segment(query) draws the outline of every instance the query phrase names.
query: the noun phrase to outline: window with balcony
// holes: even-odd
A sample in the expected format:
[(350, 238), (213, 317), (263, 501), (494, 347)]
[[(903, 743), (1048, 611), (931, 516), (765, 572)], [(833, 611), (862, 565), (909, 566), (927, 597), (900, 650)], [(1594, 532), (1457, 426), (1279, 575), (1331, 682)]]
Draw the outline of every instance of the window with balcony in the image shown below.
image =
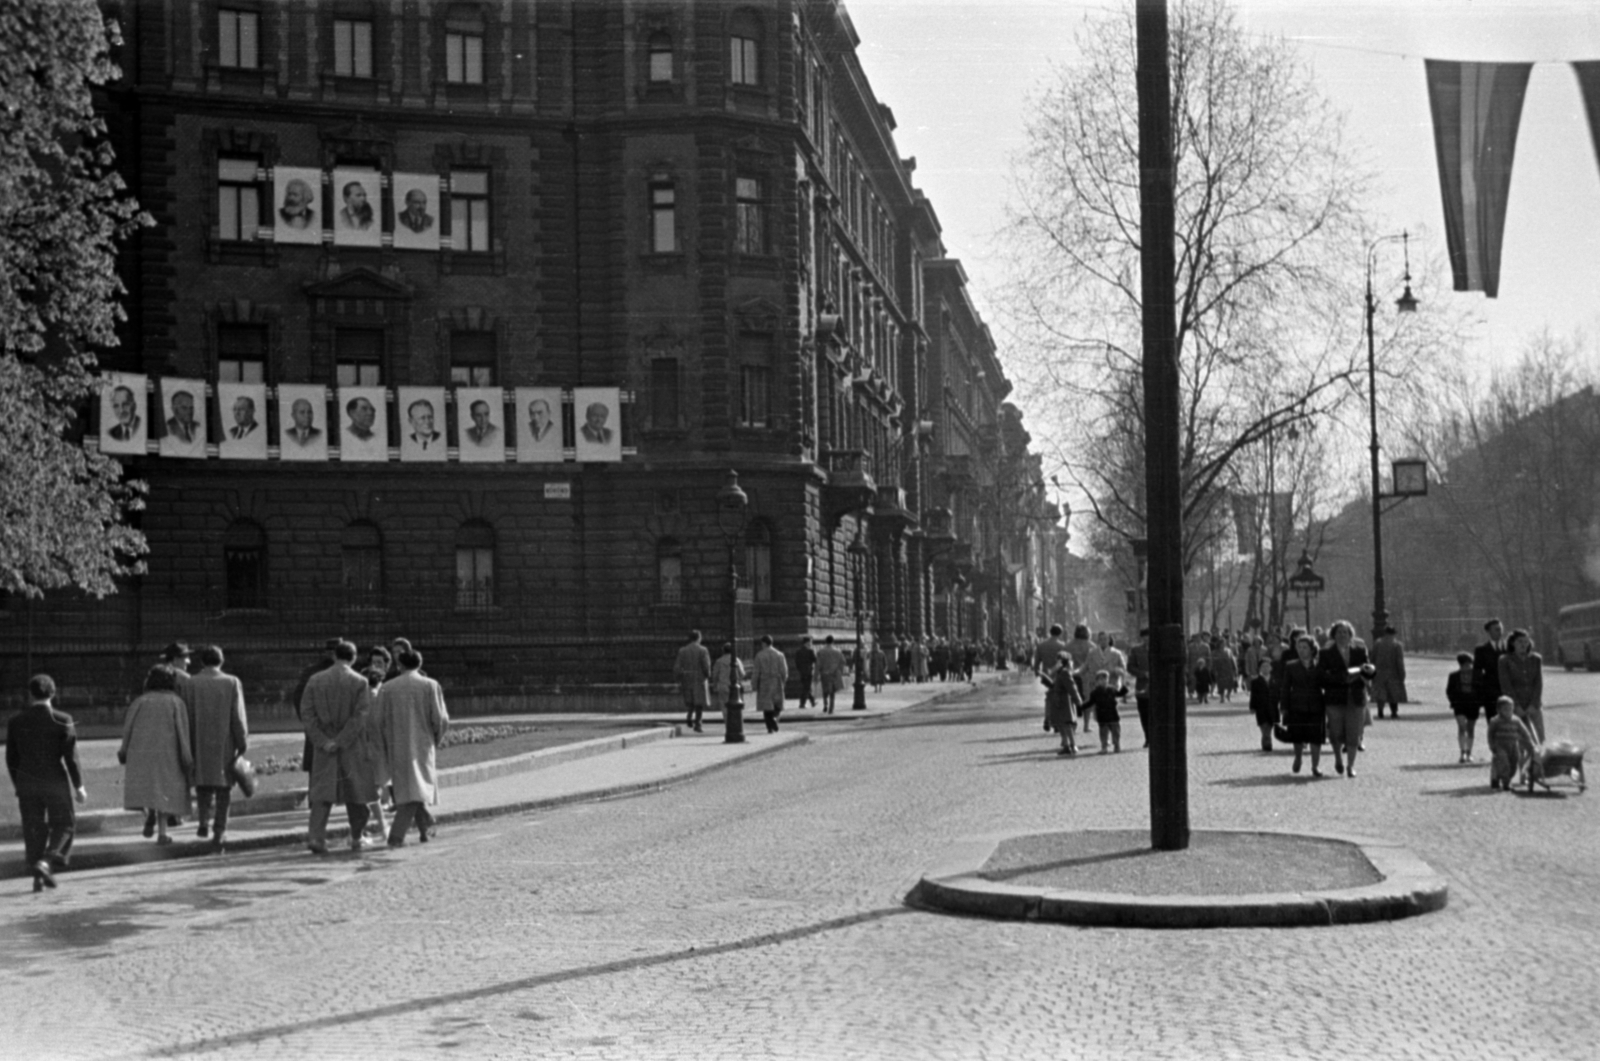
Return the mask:
[(484, 51), (485, 31), (481, 10), (471, 5), (456, 4), (450, 10), (447, 21), (445, 41), (447, 83), (479, 85), (484, 84)]
[(334, 71), (336, 75), (346, 77), (371, 78), (373, 74), (373, 22), (369, 20), (335, 19), (333, 25)]
[(218, 11), (218, 39), (217, 62), (220, 67), (251, 70), (259, 68), (258, 42), (259, 38), (259, 16), (257, 12), (223, 8)]
[(650, 250), (654, 253), (672, 253), (678, 251), (675, 185), (671, 178), (663, 173), (653, 176), (649, 186), (650, 204)]
[(452, 249), (458, 252), (483, 253), (490, 251), (490, 218), (489, 175), (487, 170), (457, 169), (450, 176), (452, 234)]
[(747, 255), (760, 255), (766, 253), (766, 235), (764, 193), (763, 182), (758, 178), (750, 176), (738, 176), (735, 182), (735, 252)]
[(260, 200), (257, 176), (260, 160), (252, 157), (224, 157), (218, 159), (218, 204), (219, 238), (225, 241), (252, 241), (256, 239), (260, 223)]
[(457, 534), (456, 547), (456, 606), (460, 609), (484, 609), (493, 607), (495, 602), (494, 568), (495, 564), (495, 535), (492, 527), (483, 521), (472, 521), (462, 525)]

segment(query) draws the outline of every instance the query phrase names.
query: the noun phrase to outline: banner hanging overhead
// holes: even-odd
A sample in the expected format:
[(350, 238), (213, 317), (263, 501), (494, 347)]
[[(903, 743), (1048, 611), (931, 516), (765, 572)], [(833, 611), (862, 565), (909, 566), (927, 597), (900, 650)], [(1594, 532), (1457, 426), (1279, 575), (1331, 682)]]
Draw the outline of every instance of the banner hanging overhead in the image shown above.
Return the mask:
[(1591, 144), (1596, 153), (1597, 163), (1600, 163), (1600, 60), (1572, 62), (1572, 66), (1578, 81), (1591, 136)]
[(1475, 63), (1426, 59), (1425, 64), (1454, 289), (1458, 291), (1482, 290), (1488, 297), (1497, 297), (1502, 241), (1516, 139), (1531, 63)]

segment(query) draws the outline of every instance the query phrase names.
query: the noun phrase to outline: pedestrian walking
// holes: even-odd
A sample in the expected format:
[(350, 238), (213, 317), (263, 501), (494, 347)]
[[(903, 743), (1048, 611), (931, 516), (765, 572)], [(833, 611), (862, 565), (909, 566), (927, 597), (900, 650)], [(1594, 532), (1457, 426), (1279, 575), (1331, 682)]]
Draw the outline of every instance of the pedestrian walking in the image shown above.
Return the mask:
[(818, 673), (823, 695), (823, 710), (825, 714), (834, 713), (837, 694), (844, 686), (845, 660), (841, 651), (836, 648), (833, 635), (826, 635), (822, 649), (818, 653)]
[[(1293, 745), (1294, 753), (1291, 772), (1300, 773), (1303, 753), (1309, 745), (1311, 755), (1312, 777), (1321, 778), (1320, 757), (1327, 727), (1327, 711), (1317, 670), (1317, 650), (1314, 640), (1302, 631), (1295, 630), (1291, 636), (1295, 656), (1284, 665), (1279, 690), (1279, 704), (1287, 741)], [(1270, 661), (1264, 661), (1264, 665), (1270, 668)]]
[(795, 653), (795, 663), (800, 689), (798, 707), (804, 710), (808, 705), (816, 706), (815, 692), (813, 686), (815, 679), (817, 660), (817, 653), (813, 645), (811, 635), (802, 635), (800, 646)]
[(908, 637), (900, 641), (896, 653), (896, 660), (897, 680), (901, 683), (909, 683), (913, 680), (912, 643)]
[[(372, 768), (372, 777), (378, 797), (368, 805), (369, 819), (366, 832), (381, 840), (389, 834), (385, 810), (393, 810), (390, 780), (382, 745), (380, 721), (374, 699), (374, 710), (368, 712), (364, 729), (364, 748), (367, 759)], [(374, 644), (365, 653), (367, 665), (359, 671), (367, 680), (374, 697), (392, 673), (398, 676), (399, 671), (393, 655), (386, 646)]]
[(75, 830), (75, 801), (82, 805), (87, 799), (76, 750), (76, 732), (73, 717), (53, 707), (57, 687), (51, 675), (40, 673), (28, 679), (29, 706), (15, 713), (7, 723), (6, 764), (19, 806), (25, 861), (32, 875), (34, 892), (56, 887), (54, 871), (68, 866)]
[[(1049, 637), (1035, 645), (1032, 665), (1035, 673), (1046, 679), (1047, 686), (1053, 690), (1059, 669), (1058, 664), (1061, 658), (1067, 658), (1069, 663), (1064, 673), (1067, 680), (1073, 683), (1076, 695), (1071, 702), (1075, 704), (1082, 704), (1082, 696), (1071, 666), (1071, 657), (1066, 653), (1067, 645), (1061, 640), (1062, 628), (1058, 623), (1050, 626)], [(1051, 718), (1060, 718), (1059, 714), (1052, 716), (1052, 694), (1046, 693), (1044, 728), (1047, 733), (1056, 727)], [(1075, 725), (1076, 713), (1069, 718), (1069, 725)], [(1070, 743), (1076, 743), (1063, 740), (1063, 747)]]
[(1063, 756), (1076, 755), (1075, 735), (1077, 716), (1082, 706), (1076, 681), (1072, 672), (1070, 658), (1063, 653), (1057, 654), (1047, 671), (1042, 672), (1041, 679), (1047, 687), (1045, 713), (1045, 731), (1054, 730), (1060, 737), (1060, 747), (1057, 754)]
[(1474, 649), (1473, 686), (1485, 713), (1486, 721), (1493, 718), (1497, 711), (1497, 702), (1501, 694), (1499, 659), (1506, 651), (1503, 626), (1499, 618), (1491, 618), (1484, 623), (1486, 640)]
[(1373, 672), (1365, 647), (1354, 641), (1353, 627), (1348, 621), (1338, 620), (1330, 629), (1331, 643), (1318, 655), (1317, 672), (1327, 715), (1328, 736), (1333, 752), (1336, 771), (1354, 779), (1356, 757), (1361, 745), (1368, 701), (1367, 684)]
[(1196, 655), (1193, 670), (1193, 685), (1198, 704), (1208, 704), (1213, 687), (1213, 675), (1209, 650), (1202, 647), (1200, 653)]
[(371, 708), (373, 698), (367, 678), (353, 670), (357, 647), (341, 640), (334, 650), (334, 664), (309, 678), (304, 693), (304, 725), (317, 750), (308, 793), (309, 808), (308, 847), (314, 854), (327, 854), (326, 828), (335, 801), (346, 807), (351, 849), (358, 852), (371, 845), (363, 835), (369, 816), (368, 805), (378, 798), (367, 751), (365, 715)]
[(1500, 694), (1513, 700), (1515, 717), (1527, 723), (1540, 743), (1545, 741), (1545, 729), (1542, 712), (1542, 656), (1534, 651), (1530, 633), (1523, 629), (1515, 629), (1507, 640), (1507, 651), (1498, 659)]
[(189, 790), (193, 773), (192, 746), (187, 706), (176, 692), (176, 677), (171, 667), (159, 663), (148, 671), (143, 692), (127, 709), (118, 759), (125, 767), (123, 803), (125, 809), (145, 811), (144, 837), (157, 836), (157, 844), (166, 845), (174, 842), (168, 831), (168, 816), (183, 816), (189, 813)]
[(708, 701), (708, 683), (711, 672), (711, 661), (709, 651), (702, 642), (702, 632), (697, 629), (689, 631), (688, 640), (678, 651), (674, 666), (674, 671), (679, 687), (686, 713), (686, 724), (696, 732), (703, 732), (702, 717)]
[(1464, 652), (1457, 655), (1458, 670), (1449, 675), (1446, 682), (1445, 695), (1454, 715), (1458, 732), (1458, 763), (1471, 763), (1476, 726), (1481, 706), (1473, 684), (1473, 655)]
[(761, 647), (754, 657), (752, 667), (752, 683), (757, 701), (757, 709), (762, 713), (768, 733), (777, 732), (779, 728), (778, 719), (783, 707), (785, 687), (788, 679), (788, 665), (784, 654), (774, 647), (771, 635), (764, 635), (760, 640)]
[(1211, 652), (1211, 666), (1220, 703), (1230, 702), (1232, 694), (1238, 689), (1239, 676), (1236, 658), (1224, 639), (1218, 638), (1213, 640)]
[(1271, 662), (1264, 659), (1259, 662), (1256, 674), (1249, 681), (1249, 702), (1254, 719), (1260, 733), (1261, 750), (1266, 754), (1272, 751), (1273, 729), (1277, 721), (1278, 708), (1272, 697), (1270, 680)]
[(1140, 641), (1129, 649), (1126, 668), (1134, 683), (1135, 703), (1143, 737), (1143, 747), (1148, 748), (1151, 728), (1150, 705), (1150, 681), (1151, 663), (1148, 627), (1139, 630)]
[[(1105, 631), (1098, 631), (1088, 645), (1081, 662), (1077, 662), (1079, 683), (1083, 693), (1084, 702), (1088, 705), (1094, 686), (1095, 676), (1102, 670), (1108, 670), (1106, 652), (1107, 636)], [(1093, 711), (1084, 711), (1083, 716), (1083, 733), (1089, 733), (1095, 720)]]
[(197, 800), (198, 836), (203, 839), (210, 837), (213, 850), (223, 852), (231, 802), (234, 762), (247, 751), (248, 727), (243, 686), (238, 678), (223, 672), (224, 654), (219, 646), (205, 645), (197, 653), (202, 670), (191, 678), (187, 700), (192, 744), (193, 779)]
[[(325, 641), (321, 657), (315, 662), (302, 669), (298, 676), (291, 699), (298, 722), (304, 723), (303, 702), (305, 689), (312, 676), (332, 666), (334, 662), (334, 651), (343, 639), (335, 637)], [(304, 772), (311, 774), (313, 768), (315, 752), (313, 741), (308, 732), (303, 743), (301, 767)]]
[(1397, 639), (1395, 627), (1386, 624), (1371, 648), (1371, 657), (1374, 670), (1372, 685), (1372, 699), (1376, 712), (1376, 718), (1382, 719), (1385, 703), (1389, 706), (1391, 718), (1398, 718), (1398, 705), (1407, 700), (1405, 659), (1403, 644)]
[(164, 648), (158, 660), (158, 664), (170, 668), (175, 674), (175, 690), (180, 696), (185, 698), (190, 678), (190, 667), (193, 653), (189, 645), (183, 642), (172, 642)]
[(872, 686), (874, 693), (880, 693), (887, 679), (888, 662), (887, 656), (881, 643), (875, 639), (868, 653), (868, 679)]
[(914, 639), (910, 649), (910, 657), (913, 679), (916, 683), (923, 683), (929, 680), (929, 662), (928, 647), (923, 636), (919, 635)]
[(1089, 704), (1099, 732), (1100, 745), (1102, 755), (1109, 751), (1120, 752), (1120, 716), (1117, 693), (1110, 685), (1110, 673), (1102, 668), (1094, 676), (1094, 685), (1089, 698)]
[(733, 641), (723, 642), (721, 653), (713, 663), (710, 677), (712, 697), (722, 712), (726, 724), (730, 708), (730, 696), (732, 700), (731, 710), (742, 713), (744, 684), (747, 675), (742, 661), (737, 658)]
[(402, 652), (396, 661), (400, 673), (380, 687), (374, 709), (379, 725), (378, 729), (384, 770), (393, 787), (395, 811), (386, 842), (391, 849), (403, 846), (413, 819), (417, 825), (419, 841), (427, 843), (433, 835), (436, 821), (429, 808), (438, 803), (436, 753), (448, 729), (449, 717), (440, 682), (422, 675), (422, 656), (414, 650)]
[(1487, 738), (1492, 755), (1490, 789), (1502, 788), (1509, 792), (1517, 777), (1524, 738), (1522, 730), (1514, 716), (1514, 701), (1509, 697), (1501, 697), (1497, 699), (1495, 715), (1489, 720)]

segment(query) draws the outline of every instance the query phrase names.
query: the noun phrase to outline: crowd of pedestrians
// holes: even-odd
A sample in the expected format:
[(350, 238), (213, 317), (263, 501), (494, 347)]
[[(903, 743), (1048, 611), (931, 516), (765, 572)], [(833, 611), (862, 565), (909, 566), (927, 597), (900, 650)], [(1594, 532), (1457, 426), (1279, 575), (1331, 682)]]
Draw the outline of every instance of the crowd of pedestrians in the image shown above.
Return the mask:
[[(432, 837), (438, 792), (436, 754), (450, 722), (441, 687), (422, 672), (422, 657), (404, 638), (369, 650), (359, 671), (357, 646), (339, 637), (326, 642), (322, 658), (302, 672), (291, 699), (305, 733), (301, 764), (309, 776), (308, 848), (316, 854), (327, 854), (326, 828), (334, 802), (346, 807), (352, 850), (361, 851), (378, 842), (364, 834), (374, 819), (390, 847), (402, 847), (413, 824), (424, 843)], [(218, 854), (225, 850), (233, 788), (254, 792), (255, 774), (247, 759), (249, 729), (243, 684), (224, 670), (226, 659), (221, 647), (173, 643), (146, 673), (141, 692), (126, 709), (117, 759), (124, 769), (123, 807), (144, 813), (143, 835), (161, 846), (175, 842), (172, 831), (194, 814), (197, 834)], [(37, 674), (28, 683), (29, 706), (13, 716), (7, 727), (7, 765), (19, 802), (26, 859), (37, 891), (56, 886), (55, 872), (68, 865), (77, 822), (74, 804), (87, 802), (72, 717), (54, 707), (57, 685), (49, 674)], [(385, 802), (394, 814), (385, 824)]]

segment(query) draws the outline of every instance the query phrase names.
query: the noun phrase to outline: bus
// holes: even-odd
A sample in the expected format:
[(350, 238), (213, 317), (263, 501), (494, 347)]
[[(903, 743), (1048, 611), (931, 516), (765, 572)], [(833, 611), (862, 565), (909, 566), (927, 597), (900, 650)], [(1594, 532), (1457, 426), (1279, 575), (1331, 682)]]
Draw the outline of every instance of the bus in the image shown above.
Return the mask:
[(1571, 670), (1581, 666), (1590, 671), (1600, 670), (1600, 600), (1586, 603), (1570, 605), (1559, 609), (1557, 622), (1558, 660), (1565, 669)]

